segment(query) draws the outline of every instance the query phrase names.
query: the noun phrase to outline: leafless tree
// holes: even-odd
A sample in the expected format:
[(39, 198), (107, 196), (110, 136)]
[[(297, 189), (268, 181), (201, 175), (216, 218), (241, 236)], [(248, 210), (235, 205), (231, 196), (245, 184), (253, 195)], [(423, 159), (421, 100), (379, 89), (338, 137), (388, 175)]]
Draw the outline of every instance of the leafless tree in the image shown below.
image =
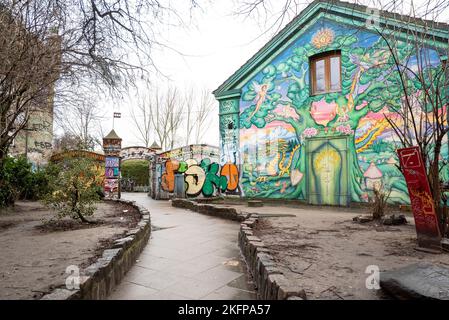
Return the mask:
[(96, 98), (88, 94), (81, 93), (79, 96), (73, 96), (69, 103), (67, 101), (67, 107), (64, 113), (58, 113), (56, 117), (56, 123), (63, 132), (70, 137), (74, 137), (78, 141), (77, 146), (78, 149), (87, 150), (93, 150), (97, 146), (101, 146), (101, 121), (104, 120), (104, 112), (101, 111)]
[(195, 122), (196, 134), (195, 139), (195, 143), (199, 143), (203, 142), (203, 138), (205, 133), (207, 132), (210, 127), (211, 123), (209, 120), (211, 114), (216, 108), (215, 101), (208, 90), (204, 90), (199, 94), (198, 105), (198, 110), (196, 110)]
[[(151, 90), (151, 86), (147, 84), (147, 95), (140, 100), (136, 108), (131, 111), (131, 115), (135, 126), (137, 129), (139, 140), (148, 147), (152, 140), (156, 140), (163, 149), (169, 149), (183, 145), (188, 145), (194, 143), (201, 143), (204, 136), (211, 124), (210, 119), (210, 115), (214, 111), (215, 103), (213, 98), (208, 90), (197, 90), (192, 87), (182, 94), (181, 90), (177, 88), (171, 87), (165, 90), (158, 88)], [(154, 133), (155, 138), (151, 139)]]
[(131, 116), (134, 124), (138, 132), (138, 136), (139, 140), (143, 143), (145, 147), (149, 147), (151, 143), (152, 123), (152, 115), (148, 104), (152, 102), (146, 102), (144, 99), (137, 104), (137, 111), (133, 108), (131, 111)]
[(165, 90), (158, 88), (148, 90), (145, 96), (141, 98), (138, 104), (137, 110), (132, 110), (131, 116), (139, 134), (139, 138), (147, 147), (150, 143), (150, 137), (154, 134), (156, 140), (163, 149), (169, 149), (180, 144), (178, 135), (181, 123), (183, 119), (183, 111), (184, 101), (180, 97), (178, 89), (171, 87)]
[(195, 92), (192, 86), (187, 92), (185, 96), (185, 106), (184, 108), (185, 116), (184, 116), (186, 124), (186, 128), (185, 145), (189, 145), (191, 141), (191, 136), (193, 132), (195, 119), (195, 114), (193, 113), (195, 106)]
[[(176, 9), (181, 3), (161, 0), (31, 0), (24, 1), (12, 0), (0, 0), (0, 165), (16, 135), (25, 128), (29, 118), (35, 109), (41, 109), (49, 106), (48, 100), (56, 93), (56, 101), (65, 102), (64, 94), (72, 88), (84, 85), (99, 86), (117, 91), (133, 83), (136, 76), (143, 76), (151, 67), (155, 68), (152, 58), (153, 47), (163, 45), (154, 26), (169, 23), (182, 22)], [(194, 7), (198, 5), (197, 0), (186, 0), (182, 3)]]
[[(256, 19), (263, 28), (263, 32), (255, 37), (257, 38), (267, 34), (271, 36), (275, 34), (290, 21), (315, 0), (235, 0), (235, 7), (234, 14), (249, 19)], [(350, 7), (360, 5), (364, 5), (373, 8), (401, 14), (408, 14), (412, 13), (413, 16), (418, 18), (436, 21), (449, 21), (449, 1), (439, 0), (418, 1), (412, 2), (401, 0), (346, 0), (345, 3)], [(330, 8), (339, 0), (321, 1)], [(413, 3), (419, 3), (419, 5), (413, 5)]]
[(163, 109), (168, 116), (168, 121), (167, 136), (166, 147), (170, 147), (172, 150), (175, 146), (180, 144), (177, 142), (179, 130), (179, 128), (183, 120), (183, 109), (184, 105), (182, 99), (180, 99), (179, 92), (176, 88), (169, 88), (164, 100)]
[[(379, 27), (376, 31), (384, 41), (390, 55), (389, 61), (392, 66), (392, 78), (401, 91), (402, 101), (396, 107), (390, 106), (395, 110), (397, 117), (385, 117), (392, 128), (402, 147), (419, 146), (424, 163), (441, 230), (444, 235), (448, 236), (448, 218), (444, 208), (446, 204), (442, 201), (444, 197), (441, 172), (447, 169), (447, 161), (443, 161), (441, 154), (444, 140), (449, 132), (447, 105), (449, 101), (449, 72), (447, 60), (449, 53), (449, 35), (444, 43), (430, 32), (436, 27), (441, 30), (443, 26), (434, 21), (439, 20), (437, 15), (435, 20), (425, 20), (413, 14), (419, 10), (412, 3), (409, 16), (401, 16), (401, 20), (408, 25), (407, 37), (398, 37), (399, 33), (388, 31)], [(429, 7), (424, 12), (424, 16), (435, 16), (439, 9), (435, 7)]]

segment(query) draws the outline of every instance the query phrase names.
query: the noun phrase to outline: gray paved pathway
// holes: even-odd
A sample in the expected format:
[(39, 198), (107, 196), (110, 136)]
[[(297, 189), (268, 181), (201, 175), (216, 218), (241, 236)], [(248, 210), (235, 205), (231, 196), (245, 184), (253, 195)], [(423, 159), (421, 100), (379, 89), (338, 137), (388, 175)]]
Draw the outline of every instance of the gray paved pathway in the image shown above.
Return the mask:
[(241, 260), (237, 242), (239, 223), (203, 215), (187, 210), (172, 207), (168, 201), (159, 201), (153, 200), (143, 193), (123, 193), (122, 198), (129, 200), (133, 200), (149, 209), (153, 228), (152, 235), (148, 244), (141, 254), (138, 260), (119, 285), (112, 293), (108, 299), (156, 299), (160, 300), (181, 299), (254, 299), (254, 293), (246, 275), (246, 264)]

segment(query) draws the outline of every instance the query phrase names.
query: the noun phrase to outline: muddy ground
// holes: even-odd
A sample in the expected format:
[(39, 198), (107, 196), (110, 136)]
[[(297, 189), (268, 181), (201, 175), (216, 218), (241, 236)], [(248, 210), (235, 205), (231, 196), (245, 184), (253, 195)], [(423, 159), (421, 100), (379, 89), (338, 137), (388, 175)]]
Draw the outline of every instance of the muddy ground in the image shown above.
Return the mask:
[(245, 211), (271, 215), (279, 214), (292, 216), (272, 217), (262, 218), (257, 228), (256, 233), (268, 247), (285, 276), (296, 286), (305, 289), (308, 299), (389, 299), (379, 290), (370, 290), (366, 288), (365, 282), (369, 274), (365, 273), (367, 266), (377, 265), (381, 271), (388, 270), (421, 261), (431, 262), (444, 266), (449, 267), (449, 253), (433, 254), (416, 251), (416, 233), (411, 213), (406, 214), (409, 224), (398, 226), (382, 226), (374, 223), (364, 224), (353, 223), (352, 218), (362, 213), (367, 213), (366, 209), (322, 208), (303, 206), (299, 208), (275, 207), (266, 206), (262, 208), (239, 208)]
[(88, 219), (95, 221), (95, 224), (81, 224), (68, 218), (57, 222), (48, 222), (56, 214), (37, 202), (17, 202), (14, 208), (0, 211), (0, 299), (38, 299), (56, 287), (62, 286), (67, 276), (65, 272), (67, 267), (74, 264), (82, 268), (92, 263), (113, 240), (118, 238), (136, 225), (140, 219), (138, 211), (130, 206), (109, 202), (98, 202), (95, 214)]

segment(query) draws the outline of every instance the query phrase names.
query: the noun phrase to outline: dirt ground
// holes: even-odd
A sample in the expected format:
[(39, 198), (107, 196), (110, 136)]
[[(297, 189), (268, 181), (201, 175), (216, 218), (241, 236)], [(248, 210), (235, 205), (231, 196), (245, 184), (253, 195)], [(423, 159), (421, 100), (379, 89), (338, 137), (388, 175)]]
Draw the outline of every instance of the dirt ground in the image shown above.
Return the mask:
[[(433, 254), (416, 251), (416, 233), (411, 213), (406, 214), (408, 224), (399, 226), (381, 226), (374, 224), (360, 224), (353, 222), (352, 218), (362, 213), (367, 213), (366, 209), (322, 208), (304, 206), (299, 208), (277, 207), (270, 207), (266, 206), (261, 208), (239, 208), (246, 212), (254, 212), (263, 215), (272, 215), (262, 219), (257, 228), (256, 233), (268, 247), (287, 278), (295, 285), (305, 290), (309, 299), (389, 299), (379, 290), (370, 290), (366, 288), (365, 282), (369, 274), (365, 273), (367, 266), (376, 265), (383, 271), (422, 261), (432, 262), (444, 266), (449, 266), (449, 253)], [(291, 215), (292, 216), (272, 217), (277, 214)]]
[(98, 222), (94, 224), (81, 224), (70, 219), (64, 219), (56, 223), (47, 223), (55, 214), (38, 202), (17, 202), (14, 208), (0, 211), (0, 299), (38, 299), (53, 288), (63, 285), (67, 276), (65, 272), (67, 267), (74, 264), (81, 268), (90, 264), (113, 240), (118, 238), (128, 230), (136, 225), (140, 219), (139, 213), (132, 207), (110, 202), (98, 202), (95, 214), (88, 219)]

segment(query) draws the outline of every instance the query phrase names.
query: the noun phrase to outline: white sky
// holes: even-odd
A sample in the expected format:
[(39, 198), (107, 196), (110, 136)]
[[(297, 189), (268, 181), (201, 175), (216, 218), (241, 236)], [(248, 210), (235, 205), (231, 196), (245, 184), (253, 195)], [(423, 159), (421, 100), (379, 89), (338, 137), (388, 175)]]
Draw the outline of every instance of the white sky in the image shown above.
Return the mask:
[[(219, 86), (264, 45), (270, 38), (269, 33), (255, 40), (262, 32), (262, 28), (257, 21), (231, 15), (234, 9), (233, 1), (225, 0), (219, 0), (202, 7), (202, 12), (197, 10), (195, 22), (187, 28), (164, 28), (163, 31), (169, 46), (184, 54), (184, 56), (167, 48), (154, 51), (154, 62), (163, 74), (170, 78), (170, 80), (160, 77), (155, 81), (163, 87), (169, 84), (185, 90), (192, 86), (198, 89), (207, 89), (211, 92)], [(142, 145), (139, 139), (131, 117), (130, 111), (135, 102), (136, 95), (134, 91), (120, 101), (107, 101), (103, 104), (107, 106), (106, 116), (112, 118), (112, 105), (114, 111), (119, 111), (123, 114), (121, 119), (115, 119), (115, 130), (123, 140), (123, 146)], [(218, 122), (218, 104), (217, 102), (216, 111), (211, 117), (211, 125), (203, 142), (218, 146), (219, 141)], [(103, 122), (103, 129), (106, 135), (112, 127), (112, 119)]]
[[(153, 55), (155, 63), (162, 73), (168, 76), (171, 80), (166, 79), (160, 76), (153, 81), (162, 87), (166, 87), (168, 83), (182, 90), (193, 86), (199, 89), (207, 89), (211, 92), (215, 89), (231, 75), (263, 46), (271, 37), (274, 31), (263, 34), (263, 26), (254, 19), (245, 19), (241, 16), (238, 17), (232, 14), (236, 8), (236, 3), (240, 0), (214, 0), (205, 2), (200, 10), (195, 11), (194, 20), (190, 26), (183, 28), (161, 26), (160, 32), (164, 35), (167, 45), (184, 54), (183, 56), (168, 48), (155, 51)], [(142, 145), (138, 138), (137, 132), (132, 121), (130, 113), (132, 106), (136, 104), (136, 92), (132, 91), (128, 96), (119, 101), (103, 101), (107, 109), (106, 114), (109, 119), (102, 122), (103, 129), (106, 135), (112, 127), (112, 111), (119, 111), (123, 114), (121, 119), (115, 119), (115, 130), (123, 140), (123, 146)], [(218, 146), (219, 141), (218, 122), (218, 103), (215, 111), (211, 119), (211, 125), (203, 142)], [(377, 0), (367, 0), (362, 2), (374, 8), (380, 6), (372, 4)], [(304, 0), (301, 8), (305, 8), (312, 0)], [(415, 6), (426, 2), (423, 0), (414, 0)], [(285, 1), (278, 1), (279, 5)], [(277, 4), (276, 0), (271, 1)]]

